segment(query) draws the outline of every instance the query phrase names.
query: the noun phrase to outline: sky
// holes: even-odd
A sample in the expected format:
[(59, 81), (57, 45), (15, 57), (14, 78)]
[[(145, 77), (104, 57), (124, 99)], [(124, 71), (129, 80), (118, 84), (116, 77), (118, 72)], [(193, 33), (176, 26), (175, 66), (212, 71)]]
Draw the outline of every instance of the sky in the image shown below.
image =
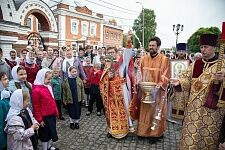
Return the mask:
[[(64, 3), (75, 6), (75, 2), (80, 5), (89, 7), (89, 9), (99, 13), (105, 14), (105, 19), (115, 18), (119, 25), (121, 25), (124, 30), (124, 33), (127, 33), (129, 29), (132, 29), (133, 21), (137, 18), (139, 14), (142, 10), (142, 3), (144, 8), (150, 9), (154, 10), (156, 17), (156, 21), (157, 25), (156, 34), (162, 41), (162, 48), (170, 48), (176, 44), (176, 36), (173, 30), (173, 25), (179, 24), (184, 25), (184, 30), (179, 34), (178, 39), (178, 43), (186, 43), (189, 37), (196, 31), (201, 27), (208, 27), (217, 26), (221, 31), (222, 27), (222, 22), (225, 22), (225, 0), (76, 0), (74, 3), (74, 0), (42, 0), (51, 5), (56, 1), (60, 2), (61, 1)], [(135, 3), (139, 1), (141, 3)]]

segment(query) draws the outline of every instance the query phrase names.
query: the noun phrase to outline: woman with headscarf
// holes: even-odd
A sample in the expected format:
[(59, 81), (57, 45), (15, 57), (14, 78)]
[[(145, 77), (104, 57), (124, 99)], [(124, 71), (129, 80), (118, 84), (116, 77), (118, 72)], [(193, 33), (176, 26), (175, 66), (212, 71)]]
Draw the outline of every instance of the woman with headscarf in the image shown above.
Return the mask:
[(69, 48), (67, 46), (66, 54), (66, 58), (64, 60), (62, 65), (63, 79), (66, 79), (68, 76), (68, 68), (71, 66), (75, 66), (77, 69), (77, 73), (80, 78), (85, 82), (86, 82), (87, 78), (84, 72), (81, 62), (77, 58), (73, 57), (73, 51)]
[(33, 52), (29, 52), (26, 54), (26, 58), (24, 63), (20, 63), (20, 65), (24, 66), (25, 69), (27, 74), (27, 81), (31, 83), (32, 85), (34, 81), (36, 76), (39, 69), (39, 67), (36, 63), (35, 61), (35, 57)]
[(53, 149), (57, 150), (57, 148), (53, 147), (52, 146), (50, 140), (54, 141), (55, 143), (58, 139), (56, 128), (56, 119), (59, 115), (53, 93), (52, 88), (50, 85), (52, 76), (52, 72), (48, 69), (46, 68), (42, 68), (44, 69), (39, 70), (37, 74), (36, 78), (32, 87), (32, 96), (33, 104), (32, 102), (34, 116), (40, 124), (40, 127), (38, 131), (40, 141), (42, 142), (42, 149), (45, 150), (53, 150)]
[(42, 68), (47, 68), (52, 69), (56, 67), (62, 68), (61, 67), (61, 60), (58, 58), (54, 56), (53, 49), (50, 47), (48, 47), (47, 52), (47, 57), (45, 57), (42, 61), (42, 65), (41, 63)]
[(9, 105), (10, 93), (7, 89), (8, 83), (9, 81), (7, 77), (6, 73), (2, 72), (0, 72), (0, 150), (5, 149), (6, 149), (6, 143), (7, 145), (6, 139), (6, 135), (4, 131), (5, 124), (5, 120), (10, 107)]
[(27, 92), (22, 91), (22, 89), (18, 89), (13, 92), (11, 97), (10, 100), (10, 108), (6, 118), (7, 123), (5, 129), (6, 134), (7, 132), (7, 149), (10, 150), (25, 150), (23, 149), (30, 150), (36, 150), (37, 148), (37, 138), (35, 132), (39, 127), (38, 123), (34, 118), (31, 111), (28, 107), (30, 99), (29, 97), (29, 93)]
[(14, 66), (11, 73), (12, 74), (13, 80), (12, 79), (9, 83), (9, 90), (11, 93), (17, 89), (22, 89), (24, 91), (31, 93), (31, 85), (27, 80), (27, 74), (25, 68), (23, 66), (17, 65), (18, 66)]

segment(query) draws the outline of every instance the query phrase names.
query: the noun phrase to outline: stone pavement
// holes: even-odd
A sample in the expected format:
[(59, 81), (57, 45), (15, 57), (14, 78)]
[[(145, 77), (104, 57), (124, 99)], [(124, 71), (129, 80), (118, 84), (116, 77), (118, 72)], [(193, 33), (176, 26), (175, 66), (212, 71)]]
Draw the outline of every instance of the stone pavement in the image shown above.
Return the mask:
[(86, 108), (82, 108), (82, 114), (80, 122), (80, 129), (76, 130), (71, 130), (69, 127), (69, 122), (68, 115), (65, 114), (64, 117), (67, 119), (64, 121), (59, 120), (57, 126), (59, 127), (57, 128), (59, 139), (57, 142), (57, 146), (62, 150), (173, 150), (177, 149), (177, 145), (179, 140), (180, 129), (180, 125), (169, 123), (166, 131), (163, 138), (154, 141), (148, 138), (140, 138), (133, 134), (129, 134), (126, 138), (118, 140), (119, 139), (109, 138), (107, 136), (107, 129), (106, 122), (104, 116), (97, 116), (95, 111), (89, 116), (85, 116)]

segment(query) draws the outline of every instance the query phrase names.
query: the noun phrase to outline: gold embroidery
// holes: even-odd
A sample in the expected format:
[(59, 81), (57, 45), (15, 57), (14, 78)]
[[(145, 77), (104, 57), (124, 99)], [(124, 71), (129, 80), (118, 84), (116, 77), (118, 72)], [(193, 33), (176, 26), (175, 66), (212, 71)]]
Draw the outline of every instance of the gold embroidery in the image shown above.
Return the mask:
[[(185, 113), (186, 114), (184, 119), (182, 132), (181, 133), (181, 140), (179, 148), (183, 150), (184, 149), (198, 149), (211, 150), (218, 149), (219, 141), (220, 128), (222, 127), (222, 120), (224, 116), (225, 110), (220, 108), (216, 109), (217, 110), (210, 109), (199, 104), (204, 104), (205, 99), (208, 92), (209, 84), (211, 82), (211, 78), (210, 76), (214, 73), (215, 73), (214, 69), (216, 68), (216, 64), (212, 66), (207, 69), (208, 73), (204, 72), (197, 80), (194, 79), (192, 83), (193, 83), (191, 89), (191, 95), (189, 103), (187, 105)], [(220, 104), (224, 106), (225, 106), (225, 101), (224, 101), (220, 99), (218, 103), (220, 106)], [(200, 89), (201, 85), (203, 87)], [(196, 90), (200, 90), (198, 91), (196, 93)]]
[(221, 108), (225, 108), (225, 101), (223, 100), (219, 100), (217, 104), (217, 107)]
[(201, 81), (196, 81), (193, 86), (194, 90), (197, 92), (202, 89), (203, 85)]
[(108, 131), (113, 137), (117, 138), (121, 138), (125, 136), (126, 136), (129, 130), (128, 119), (127, 114), (125, 108), (124, 110), (125, 106), (123, 99), (122, 92), (122, 84), (126, 83), (126, 80), (117, 76), (116, 75), (112, 81), (109, 80), (108, 74), (106, 71), (102, 76), (100, 84), (100, 88), (103, 100), (103, 102), (105, 110), (105, 114), (108, 127), (109, 131)]

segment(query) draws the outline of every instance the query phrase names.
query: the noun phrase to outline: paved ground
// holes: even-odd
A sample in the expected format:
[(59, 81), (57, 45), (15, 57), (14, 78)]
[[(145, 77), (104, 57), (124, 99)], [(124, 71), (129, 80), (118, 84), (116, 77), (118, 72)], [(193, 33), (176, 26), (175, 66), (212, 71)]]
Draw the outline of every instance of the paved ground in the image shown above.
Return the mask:
[(107, 138), (107, 129), (105, 120), (104, 116), (96, 116), (96, 113), (93, 113), (89, 116), (85, 116), (86, 108), (82, 108), (82, 114), (80, 124), (80, 130), (70, 130), (69, 125), (68, 114), (63, 116), (67, 119), (64, 121), (58, 121), (58, 130), (59, 140), (56, 145), (62, 150), (173, 150), (177, 149), (178, 139), (179, 141), (179, 136), (180, 126), (175, 124), (169, 123), (168, 124), (167, 130), (163, 138), (156, 141), (148, 138), (140, 138), (133, 134), (129, 134), (126, 138), (118, 140), (113, 138)]

